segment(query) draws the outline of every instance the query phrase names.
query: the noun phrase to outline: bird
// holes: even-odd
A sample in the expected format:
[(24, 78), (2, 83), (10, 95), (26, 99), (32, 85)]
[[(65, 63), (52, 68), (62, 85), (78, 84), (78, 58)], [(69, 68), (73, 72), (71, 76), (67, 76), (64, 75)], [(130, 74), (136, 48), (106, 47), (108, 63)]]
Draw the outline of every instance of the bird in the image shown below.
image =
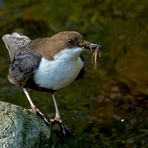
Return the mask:
[(78, 32), (74, 31), (63, 31), (56, 34), (50, 37), (39, 38), (31, 40), (28, 36), (15, 32), (11, 34), (6, 34), (1, 37), (9, 53), (10, 59), (10, 63), (8, 73), (8, 78), (9, 82), (22, 88), (24, 93), (29, 101), (31, 107), (30, 111), (36, 114), (38, 113), (44, 120), (47, 124), (48, 121), (44, 114), (37, 108), (30, 97), (28, 89), (32, 89), (38, 91), (47, 92), (51, 94), (55, 109), (55, 117), (49, 121), (53, 122), (57, 122), (63, 125), (62, 123), (61, 117), (58, 106), (56, 101), (55, 92), (64, 88), (74, 81), (79, 79), (83, 77), (84, 71), (85, 63), (81, 56), (82, 53), (86, 51), (90, 51), (97, 48), (101, 49), (102, 48), (100, 44), (90, 42), (84, 39), (83, 35)]

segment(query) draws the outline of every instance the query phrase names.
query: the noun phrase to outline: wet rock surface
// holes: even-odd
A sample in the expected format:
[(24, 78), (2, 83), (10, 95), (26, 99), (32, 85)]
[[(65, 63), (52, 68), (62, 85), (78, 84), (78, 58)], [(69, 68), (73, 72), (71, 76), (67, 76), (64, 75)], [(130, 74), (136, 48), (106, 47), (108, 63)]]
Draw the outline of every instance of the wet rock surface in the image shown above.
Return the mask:
[(1, 101), (0, 104), (0, 148), (21, 148), (44, 147), (48, 147), (48, 142), (50, 135), (50, 130), (40, 118), (27, 111), (27, 110), (21, 107), (7, 103)]

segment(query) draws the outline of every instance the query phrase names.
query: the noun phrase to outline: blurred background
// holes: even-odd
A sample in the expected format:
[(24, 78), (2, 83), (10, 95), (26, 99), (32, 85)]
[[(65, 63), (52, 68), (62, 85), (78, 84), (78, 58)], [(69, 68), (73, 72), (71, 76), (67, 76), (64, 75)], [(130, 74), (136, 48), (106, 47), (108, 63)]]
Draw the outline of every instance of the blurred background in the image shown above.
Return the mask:
[[(0, 0), (0, 37), (6, 33), (21, 32), (33, 39), (41, 37), (51, 36), (58, 32), (68, 30), (74, 30), (80, 32), (88, 40), (96, 42), (103, 46), (102, 60), (98, 64), (98, 68), (94, 71), (91, 61), (91, 55), (83, 55), (84, 59), (87, 63), (85, 71), (85, 75), (84, 79), (73, 83), (71, 85), (57, 93), (57, 102), (58, 102), (64, 123), (73, 130), (76, 135), (72, 140), (68, 141), (65, 147), (100, 148), (113, 148), (117, 147), (136, 148), (144, 148), (148, 147), (148, 62), (148, 1), (146, 0), (141, 1), (135, 0), (103, 0), (76, 0), (72, 1), (64, 0), (43, 0)], [(7, 79), (8, 67), (10, 62), (8, 53), (2, 41), (0, 41), (0, 100), (8, 102), (29, 108), (29, 104), (21, 89), (10, 84)], [(34, 102), (40, 110), (49, 115), (54, 117), (54, 110), (50, 94), (32, 91), (30, 92)]]

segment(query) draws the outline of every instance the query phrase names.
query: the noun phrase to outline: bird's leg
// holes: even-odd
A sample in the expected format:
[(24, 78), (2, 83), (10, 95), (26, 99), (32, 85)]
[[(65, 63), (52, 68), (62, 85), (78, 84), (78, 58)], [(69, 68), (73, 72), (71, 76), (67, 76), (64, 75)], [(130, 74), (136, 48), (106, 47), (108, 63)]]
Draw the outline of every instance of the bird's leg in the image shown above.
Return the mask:
[(28, 110), (30, 111), (35, 114), (36, 114), (38, 109), (36, 107), (32, 101), (30, 96), (26, 88), (23, 88), (23, 90), (31, 106), (31, 109)]
[(61, 119), (61, 118), (58, 107), (56, 101), (55, 95), (53, 93), (52, 96), (53, 101), (54, 105), (56, 114), (55, 112), (55, 118), (54, 119), (50, 119), (50, 120), (52, 123), (53, 124), (57, 123), (60, 127), (62, 135), (62, 140), (65, 141), (67, 134), (70, 133), (69, 129), (65, 126)]
[(55, 118), (50, 120), (52, 121), (50, 122), (62, 122), (59, 111), (57, 104), (56, 99), (54, 94), (52, 94), (53, 103), (54, 103), (55, 110), (56, 114), (55, 112)]
[(23, 90), (31, 106), (31, 110), (30, 108), (29, 111), (41, 117), (47, 125), (50, 125), (49, 120), (41, 111), (37, 108), (36, 107), (32, 101), (30, 96), (26, 88), (23, 88)]

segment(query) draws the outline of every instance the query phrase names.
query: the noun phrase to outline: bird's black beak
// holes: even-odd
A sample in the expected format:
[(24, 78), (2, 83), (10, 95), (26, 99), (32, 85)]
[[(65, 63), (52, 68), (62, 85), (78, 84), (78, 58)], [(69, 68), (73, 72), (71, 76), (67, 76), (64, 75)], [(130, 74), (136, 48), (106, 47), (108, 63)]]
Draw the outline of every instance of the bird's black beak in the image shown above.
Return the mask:
[(84, 42), (79, 43), (79, 47), (89, 50), (94, 52), (96, 49), (100, 51), (102, 51), (102, 46), (96, 43), (86, 41), (82, 41)]

